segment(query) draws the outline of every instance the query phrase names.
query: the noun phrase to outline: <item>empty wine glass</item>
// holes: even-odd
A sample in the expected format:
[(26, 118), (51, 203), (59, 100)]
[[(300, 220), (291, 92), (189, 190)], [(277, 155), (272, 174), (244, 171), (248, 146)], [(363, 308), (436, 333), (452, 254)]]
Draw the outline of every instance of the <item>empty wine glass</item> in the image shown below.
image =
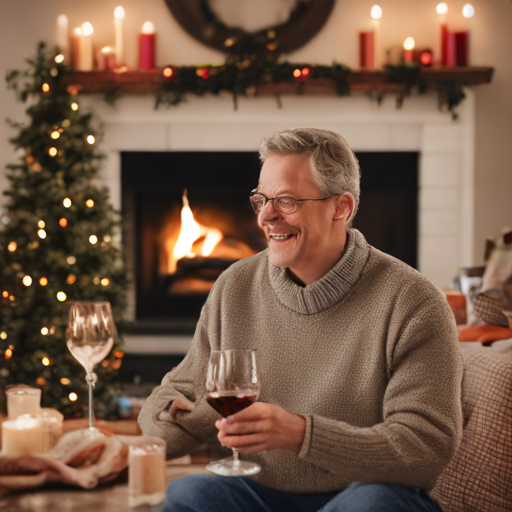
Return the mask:
[(93, 373), (94, 367), (106, 357), (112, 349), (116, 332), (110, 304), (109, 302), (76, 302), (71, 305), (68, 327), (66, 331), (66, 340), (68, 349), (74, 357), (86, 370), (86, 380), (88, 385), (89, 403), (89, 431), (97, 431), (93, 426), (94, 419), (93, 400), (93, 388), (97, 379), (96, 374)]
[[(207, 396), (207, 402), (224, 417), (234, 414), (246, 408), (256, 401), (259, 395), (260, 383), (256, 360), (256, 350), (234, 349), (230, 350), (212, 351), (209, 361), (206, 386)], [(217, 474), (225, 476), (248, 476), (261, 472), (261, 467), (253, 462), (241, 461), (237, 450), (232, 448), (233, 456), (222, 460), (211, 462), (207, 465), (207, 469)]]

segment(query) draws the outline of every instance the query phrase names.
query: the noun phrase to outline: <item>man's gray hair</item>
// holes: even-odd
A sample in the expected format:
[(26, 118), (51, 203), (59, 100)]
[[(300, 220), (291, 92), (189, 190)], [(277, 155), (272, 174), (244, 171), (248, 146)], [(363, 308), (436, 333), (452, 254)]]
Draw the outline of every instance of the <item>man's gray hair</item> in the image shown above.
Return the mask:
[(268, 158), (275, 155), (298, 154), (309, 154), (311, 158), (311, 165), (313, 176), (313, 180), (323, 195), (328, 196), (338, 196), (349, 192), (355, 200), (355, 206), (351, 216), (347, 223), (347, 227), (350, 227), (359, 205), (360, 191), (360, 170), (357, 158), (345, 139), (339, 134), (330, 130), (307, 127), (286, 130), (272, 133), (264, 138), (260, 145), (259, 155), (262, 163)]

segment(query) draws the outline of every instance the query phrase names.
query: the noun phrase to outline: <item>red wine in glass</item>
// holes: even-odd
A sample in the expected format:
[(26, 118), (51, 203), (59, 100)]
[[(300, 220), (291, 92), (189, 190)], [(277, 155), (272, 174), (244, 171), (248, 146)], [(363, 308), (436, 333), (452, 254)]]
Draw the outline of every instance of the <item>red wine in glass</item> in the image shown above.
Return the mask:
[(230, 393), (222, 394), (214, 392), (207, 396), (207, 402), (218, 412), (224, 417), (226, 417), (241, 411), (256, 401), (258, 395), (254, 393), (250, 394), (238, 393)]

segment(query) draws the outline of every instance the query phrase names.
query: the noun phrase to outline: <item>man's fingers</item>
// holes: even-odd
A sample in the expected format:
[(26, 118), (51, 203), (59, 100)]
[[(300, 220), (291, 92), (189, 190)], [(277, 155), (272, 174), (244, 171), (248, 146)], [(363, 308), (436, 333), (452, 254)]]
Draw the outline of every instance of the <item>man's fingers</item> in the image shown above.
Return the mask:
[(256, 433), (258, 434), (242, 435), (238, 436), (234, 435), (224, 435), (221, 433), (219, 433), (218, 438), (222, 445), (229, 448), (236, 448), (247, 447), (252, 445), (256, 445), (263, 444), (264, 438), (262, 434)]
[(225, 420), (218, 420), (216, 423), (217, 428), (224, 434), (228, 435), (239, 434), (249, 434), (259, 432), (264, 432), (268, 431), (269, 427), (268, 422), (264, 420), (256, 421), (250, 421), (230, 423), (229, 421)]
[(184, 397), (177, 397), (171, 404), (169, 408), (169, 413), (172, 418), (175, 419), (177, 414), (180, 410), (189, 412), (193, 410), (194, 405), (191, 401)]

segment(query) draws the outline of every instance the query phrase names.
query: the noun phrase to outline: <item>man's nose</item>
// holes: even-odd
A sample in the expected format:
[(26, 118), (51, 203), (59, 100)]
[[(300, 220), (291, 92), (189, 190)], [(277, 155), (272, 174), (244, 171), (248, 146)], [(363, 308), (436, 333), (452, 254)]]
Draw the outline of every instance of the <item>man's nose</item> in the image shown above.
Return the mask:
[(266, 222), (276, 219), (280, 214), (274, 207), (273, 201), (269, 200), (264, 206), (260, 212), (258, 217), (259, 221), (262, 225)]

